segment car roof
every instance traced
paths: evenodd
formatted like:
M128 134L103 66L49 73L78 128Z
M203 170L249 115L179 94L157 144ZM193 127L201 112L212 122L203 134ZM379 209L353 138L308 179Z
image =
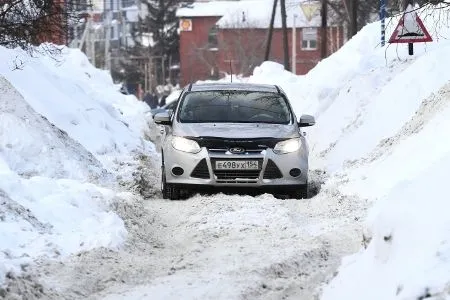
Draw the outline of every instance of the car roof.
M202 91L225 90L244 90L251 91L266 92L281 93L278 87L274 85L265 84L243 83L220 83L214 82L216 83L206 83L190 84L188 91Z

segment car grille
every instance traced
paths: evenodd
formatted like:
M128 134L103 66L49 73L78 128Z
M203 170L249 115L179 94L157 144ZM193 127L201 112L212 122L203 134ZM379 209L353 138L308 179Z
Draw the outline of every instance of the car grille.
M207 164L206 159L202 159L197 165L194 169L191 174L191 177L199 178L204 179L209 179L210 177L210 176Z
M264 176L263 178L266 179L276 179L281 178L283 177L281 172L277 166L273 161L269 159L265 169Z
M261 170L214 170L214 174L216 175L216 181L219 183L256 183L259 177L260 171Z
M265 179L278 179L283 177L281 171L272 160L268 160L266 168L262 170L263 158L248 157L253 154L257 155L268 148L272 148L280 141L285 139L271 138L243 139L231 139L211 137L189 137L198 142L201 147L206 147L212 156L224 154L234 147L244 148L245 152L239 154L235 154L228 158L221 158L211 157L212 172L217 183L257 183L262 171L264 180ZM243 170L215 169L215 162L218 160L241 160L250 160L258 160L259 170ZM191 177L205 179L210 179L210 175L207 162L204 158L197 165L191 173Z

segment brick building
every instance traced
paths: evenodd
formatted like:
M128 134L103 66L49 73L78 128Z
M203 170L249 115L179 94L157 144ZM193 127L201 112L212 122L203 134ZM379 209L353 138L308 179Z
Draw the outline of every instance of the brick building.
M231 68L234 74L250 75L255 67L261 64L264 60L265 51L272 10L272 1L246 0L238 1L200 1L177 9L177 15L180 19L180 83L184 85L190 82L199 80L218 79L229 73ZM302 9L301 0L291 0L286 7L287 14L288 39L290 63L295 60L296 74L305 74L315 66L321 59L320 7L318 2L308 2L309 9ZM281 26L280 8L278 6L275 20L269 60L281 63L284 61L283 46L283 38ZM328 34L328 54L333 53L342 46L345 41L344 31L341 26L331 26L327 28ZM295 26L296 54L293 59L293 35Z

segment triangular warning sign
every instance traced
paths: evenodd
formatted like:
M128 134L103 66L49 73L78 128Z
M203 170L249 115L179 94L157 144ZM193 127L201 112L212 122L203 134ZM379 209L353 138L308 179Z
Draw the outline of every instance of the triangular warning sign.
M309 23L312 19L314 15L315 16L319 9L320 4L317 2L302 2L300 5L301 8L304 15L308 21Z
M406 43L427 42L431 42L432 38L423 23L419 16L414 12L406 12L401 18L398 24L389 40L389 43Z

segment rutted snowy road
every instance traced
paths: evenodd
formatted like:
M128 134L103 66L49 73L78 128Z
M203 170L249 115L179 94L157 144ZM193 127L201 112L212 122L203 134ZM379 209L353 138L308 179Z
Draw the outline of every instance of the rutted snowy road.
M31 280L44 284L43 298L62 299L218 299L314 299L320 291L320 285L329 279L340 263L340 257L359 250L361 237L360 220L365 215L365 203L359 199L340 196L334 184L325 184L318 196L305 200L279 200L268 194L257 197L234 195L195 196L185 201L171 201L159 199L145 200L135 198L119 204L117 210L126 223L131 235L126 247L119 252L103 249L82 253L61 263L43 261L32 273L41 275ZM22 290L30 290L30 284L24 288L25 279L20 282ZM10 288L20 288L18 284L11 284Z
M350 202L342 203L343 210L329 211L330 207L319 204L325 199L317 199L301 202L293 200L281 201L267 195L257 198L242 196L229 196L220 195L213 197L196 197L185 202L153 201L148 206L160 212L161 240L167 256L172 257L164 272L146 285L134 288L122 287L114 291L115 295L111 295L106 299L142 299L149 296L154 299L313 299L318 284L325 280L327 274L332 274L336 267L342 254L357 250L358 246L353 241L357 240L358 229L341 228L346 225L355 226L355 216L347 222L341 218L345 215L345 219L352 217L352 206ZM325 210L320 211L313 209L316 205Z

